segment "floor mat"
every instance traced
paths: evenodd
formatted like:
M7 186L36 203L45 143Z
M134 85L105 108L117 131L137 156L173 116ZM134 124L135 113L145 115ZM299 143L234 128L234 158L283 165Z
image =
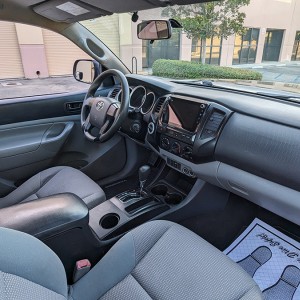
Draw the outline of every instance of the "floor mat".
M265 300L296 300L300 299L300 243L294 240L258 219L255 219L247 228L224 252L228 256L246 270L258 284L263 293Z

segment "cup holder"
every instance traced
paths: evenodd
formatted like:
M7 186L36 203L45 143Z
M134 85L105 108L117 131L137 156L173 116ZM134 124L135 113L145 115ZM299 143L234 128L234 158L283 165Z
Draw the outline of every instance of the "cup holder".
M166 196L166 195L168 191L168 187L166 185L162 184L159 184L155 186L151 189L151 193L158 196Z
M120 219L119 215L114 213L110 213L110 214L105 215L101 218L99 223L102 228L106 229L110 229L118 225Z
M173 189L164 184L160 183L162 184L158 184L151 189L151 193L156 196L160 196L160 198L164 199L165 203L166 203L170 205L176 205L180 203L183 199L183 195L177 192Z
M183 199L183 196L181 194L177 193L167 193L164 199L167 204L176 205L180 203Z

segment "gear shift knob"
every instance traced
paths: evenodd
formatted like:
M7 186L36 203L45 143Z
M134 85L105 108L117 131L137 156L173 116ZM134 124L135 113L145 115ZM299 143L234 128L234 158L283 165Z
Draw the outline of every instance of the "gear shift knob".
M139 173L140 190L141 195L142 194L144 185L151 171L151 170L150 166L146 165L145 165L141 167L140 166Z
M142 166L141 166L139 170L139 181L141 182L145 182L147 179L151 171L151 170L150 166L146 165Z

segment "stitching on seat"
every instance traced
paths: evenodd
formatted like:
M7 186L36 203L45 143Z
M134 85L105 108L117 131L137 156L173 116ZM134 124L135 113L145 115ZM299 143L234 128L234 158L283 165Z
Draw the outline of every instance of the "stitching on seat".
M132 275L131 273L134 268L135 268L136 264L136 256L134 242L133 236L130 230L127 234L129 235L130 234L132 242L134 254L134 266L130 272L122 279L109 289L100 295L97 299L98 300L99 300L106 294L116 286L120 283L127 277L130 275ZM73 293L73 289L72 287L71 294Z
M127 278L127 277L132 276L132 277L141 287L147 294L151 299L156 300L150 296L150 295L146 290L138 281L132 274L128 274L127 276L123 278L123 279L110 289L103 294L98 298L96 299L98 300L102 300L100 299L104 296L110 291L123 281Z
M254 289L257 288L257 285L255 285L252 287L247 291L240 297L236 298L238 300L243 299L243 297L247 295L249 293Z
M82 196L82 200L84 200L96 194L94 193L91 194L83 197Z
M39 200L40 196L38 194L39 190L49 182L50 182L52 178L53 180L53 177L57 175L57 174L63 170L64 169L62 169L58 171L54 174L52 174L52 176L47 180L43 183L42 182L41 174L44 172L42 170L39 174L38 172L39 182L39 186L34 190L32 194L26 195L28 196L19 203L25 202L24 201L25 199L35 194Z
M42 185L41 180L42 182L41 177L41 173L43 172L40 172L39 175L39 189L38 187L37 192L41 187L41 183Z
M37 194L35 193L34 193L30 195L19 203L25 203L30 202L36 200L40 199L39 198ZM37 199L35 199L27 200L28 197L33 197L31 196L36 196Z
M40 186L35 192L36 196L39 198L41 197L38 194L38 193L42 187L43 187L48 183L57 175L65 169L66 168L62 168L62 169L58 171L49 178L42 183L41 174L42 172L39 173L40 177Z
M166 230L152 246L140 260L138 263L138 264L142 262L147 256L151 251L153 248L163 237L174 225L169 226ZM154 297L150 295L150 294L143 286L138 280L132 273L133 269L130 274L137 282L145 291L149 296L151 299L155 299ZM136 248L134 243L134 249ZM137 264L135 261L135 265L137 266ZM132 240L134 241L134 239Z
M144 258L148 255L153 248L162 238L174 225L171 225L171 226L167 228L165 232L163 232L163 233L159 238L151 247L140 260L138 263L141 263ZM135 241L134 243L134 248L136 248ZM137 265L136 262L135 265Z
M102 299L100 298L102 297L117 285L121 282L127 277L131 275L136 281L145 291L149 296L151 299L155 299L153 297L152 298L148 292L134 276L131 272L132 272L137 265L136 246L136 245L135 241L134 236L132 233L132 231L131 231L126 234L130 234L132 240L134 252L135 264L134 268L130 271L130 273L121 280L115 285L112 287L98 298L98 300ZM171 226L167 228L165 232L163 232L163 233L158 240L154 243L150 249L142 258L139 262L140 263L146 256L151 250L155 245L164 235L172 226L171 224Z
M149 293L142 285L135 277L133 274L130 274L133 278L141 287L148 295L151 299L155 300L156 299L152 297Z
M134 254L134 256L135 260L134 258L135 263L133 264L135 265L134 268L136 265L136 248L134 238L132 232L130 231L129 233L131 237L133 246Z
M49 182L57 175L64 170L66 169L64 168L63 168L59 170L54 174L52 174L52 176L43 182L43 185L41 181L40 183L40 188L41 188L47 184ZM40 177L41 175L42 171L41 173L40 171Z

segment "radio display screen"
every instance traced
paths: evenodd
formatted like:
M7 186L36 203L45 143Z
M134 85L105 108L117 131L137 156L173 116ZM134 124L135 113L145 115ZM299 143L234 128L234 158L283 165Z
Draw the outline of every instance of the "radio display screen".
M201 110L200 103L185 100L176 98L172 98L172 101L170 101L169 106L169 119L168 124L171 126L179 127L191 132L195 132L196 129L198 124L197 120L199 116Z

